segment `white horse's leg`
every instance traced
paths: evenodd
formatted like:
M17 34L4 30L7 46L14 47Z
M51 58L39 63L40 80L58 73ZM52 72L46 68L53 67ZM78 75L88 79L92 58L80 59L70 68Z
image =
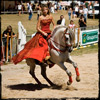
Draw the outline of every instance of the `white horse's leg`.
M66 68L63 62L59 62L61 63L57 63L67 74L69 77L69 81L67 83L69 86L72 82L72 75L70 71Z
M29 67L30 65L30 71L29 72L38 84L42 84L41 83L37 78L35 75L35 66L36 68L34 59L30 58L29 58L25 60L27 61L26 62Z
M80 80L80 76L79 71L77 65L71 58L71 56L69 56L69 58L65 61L70 63L74 66L76 73L76 81L79 82Z

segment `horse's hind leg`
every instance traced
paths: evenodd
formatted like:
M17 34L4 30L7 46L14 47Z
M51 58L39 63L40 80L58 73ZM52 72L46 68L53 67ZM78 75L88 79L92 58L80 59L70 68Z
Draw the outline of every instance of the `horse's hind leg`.
M80 76L79 71L77 65L71 58L71 56L69 56L69 57L66 62L67 62L71 63L74 67L76 72L76 81L79 82L80 80Z
M54 86L55 84L51 82L48 78L46 74L46 65L42 64L41 65L41 74L51 86Z
M35 75L35 66L36 68L34 59L30 58L29 58L27 59L26 60L27 65L31 66L30 67L30 71L29 72L38 84L42 84L41 83L37 78Z

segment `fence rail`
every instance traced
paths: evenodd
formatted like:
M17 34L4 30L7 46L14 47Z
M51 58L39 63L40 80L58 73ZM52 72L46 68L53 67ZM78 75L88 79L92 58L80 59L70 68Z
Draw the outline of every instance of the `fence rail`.
M20 11L1 11L1 14L16 14ZM21 11L22 13L27 14L29 12L27 11ZM33 13L37 13L37 11L33 11Z

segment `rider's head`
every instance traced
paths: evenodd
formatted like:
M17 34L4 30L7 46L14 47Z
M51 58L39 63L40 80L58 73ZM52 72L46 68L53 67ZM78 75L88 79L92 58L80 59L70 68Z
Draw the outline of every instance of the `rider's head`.
M43 5L42 8L42 15L47 16L45 15L50 15L50 13L49 9L47 5Z

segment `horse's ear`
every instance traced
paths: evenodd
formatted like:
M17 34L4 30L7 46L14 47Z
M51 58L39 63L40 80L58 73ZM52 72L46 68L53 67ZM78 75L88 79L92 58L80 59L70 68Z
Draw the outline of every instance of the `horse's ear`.
M66 33L68 29L68 26L64 31L64 33Z

